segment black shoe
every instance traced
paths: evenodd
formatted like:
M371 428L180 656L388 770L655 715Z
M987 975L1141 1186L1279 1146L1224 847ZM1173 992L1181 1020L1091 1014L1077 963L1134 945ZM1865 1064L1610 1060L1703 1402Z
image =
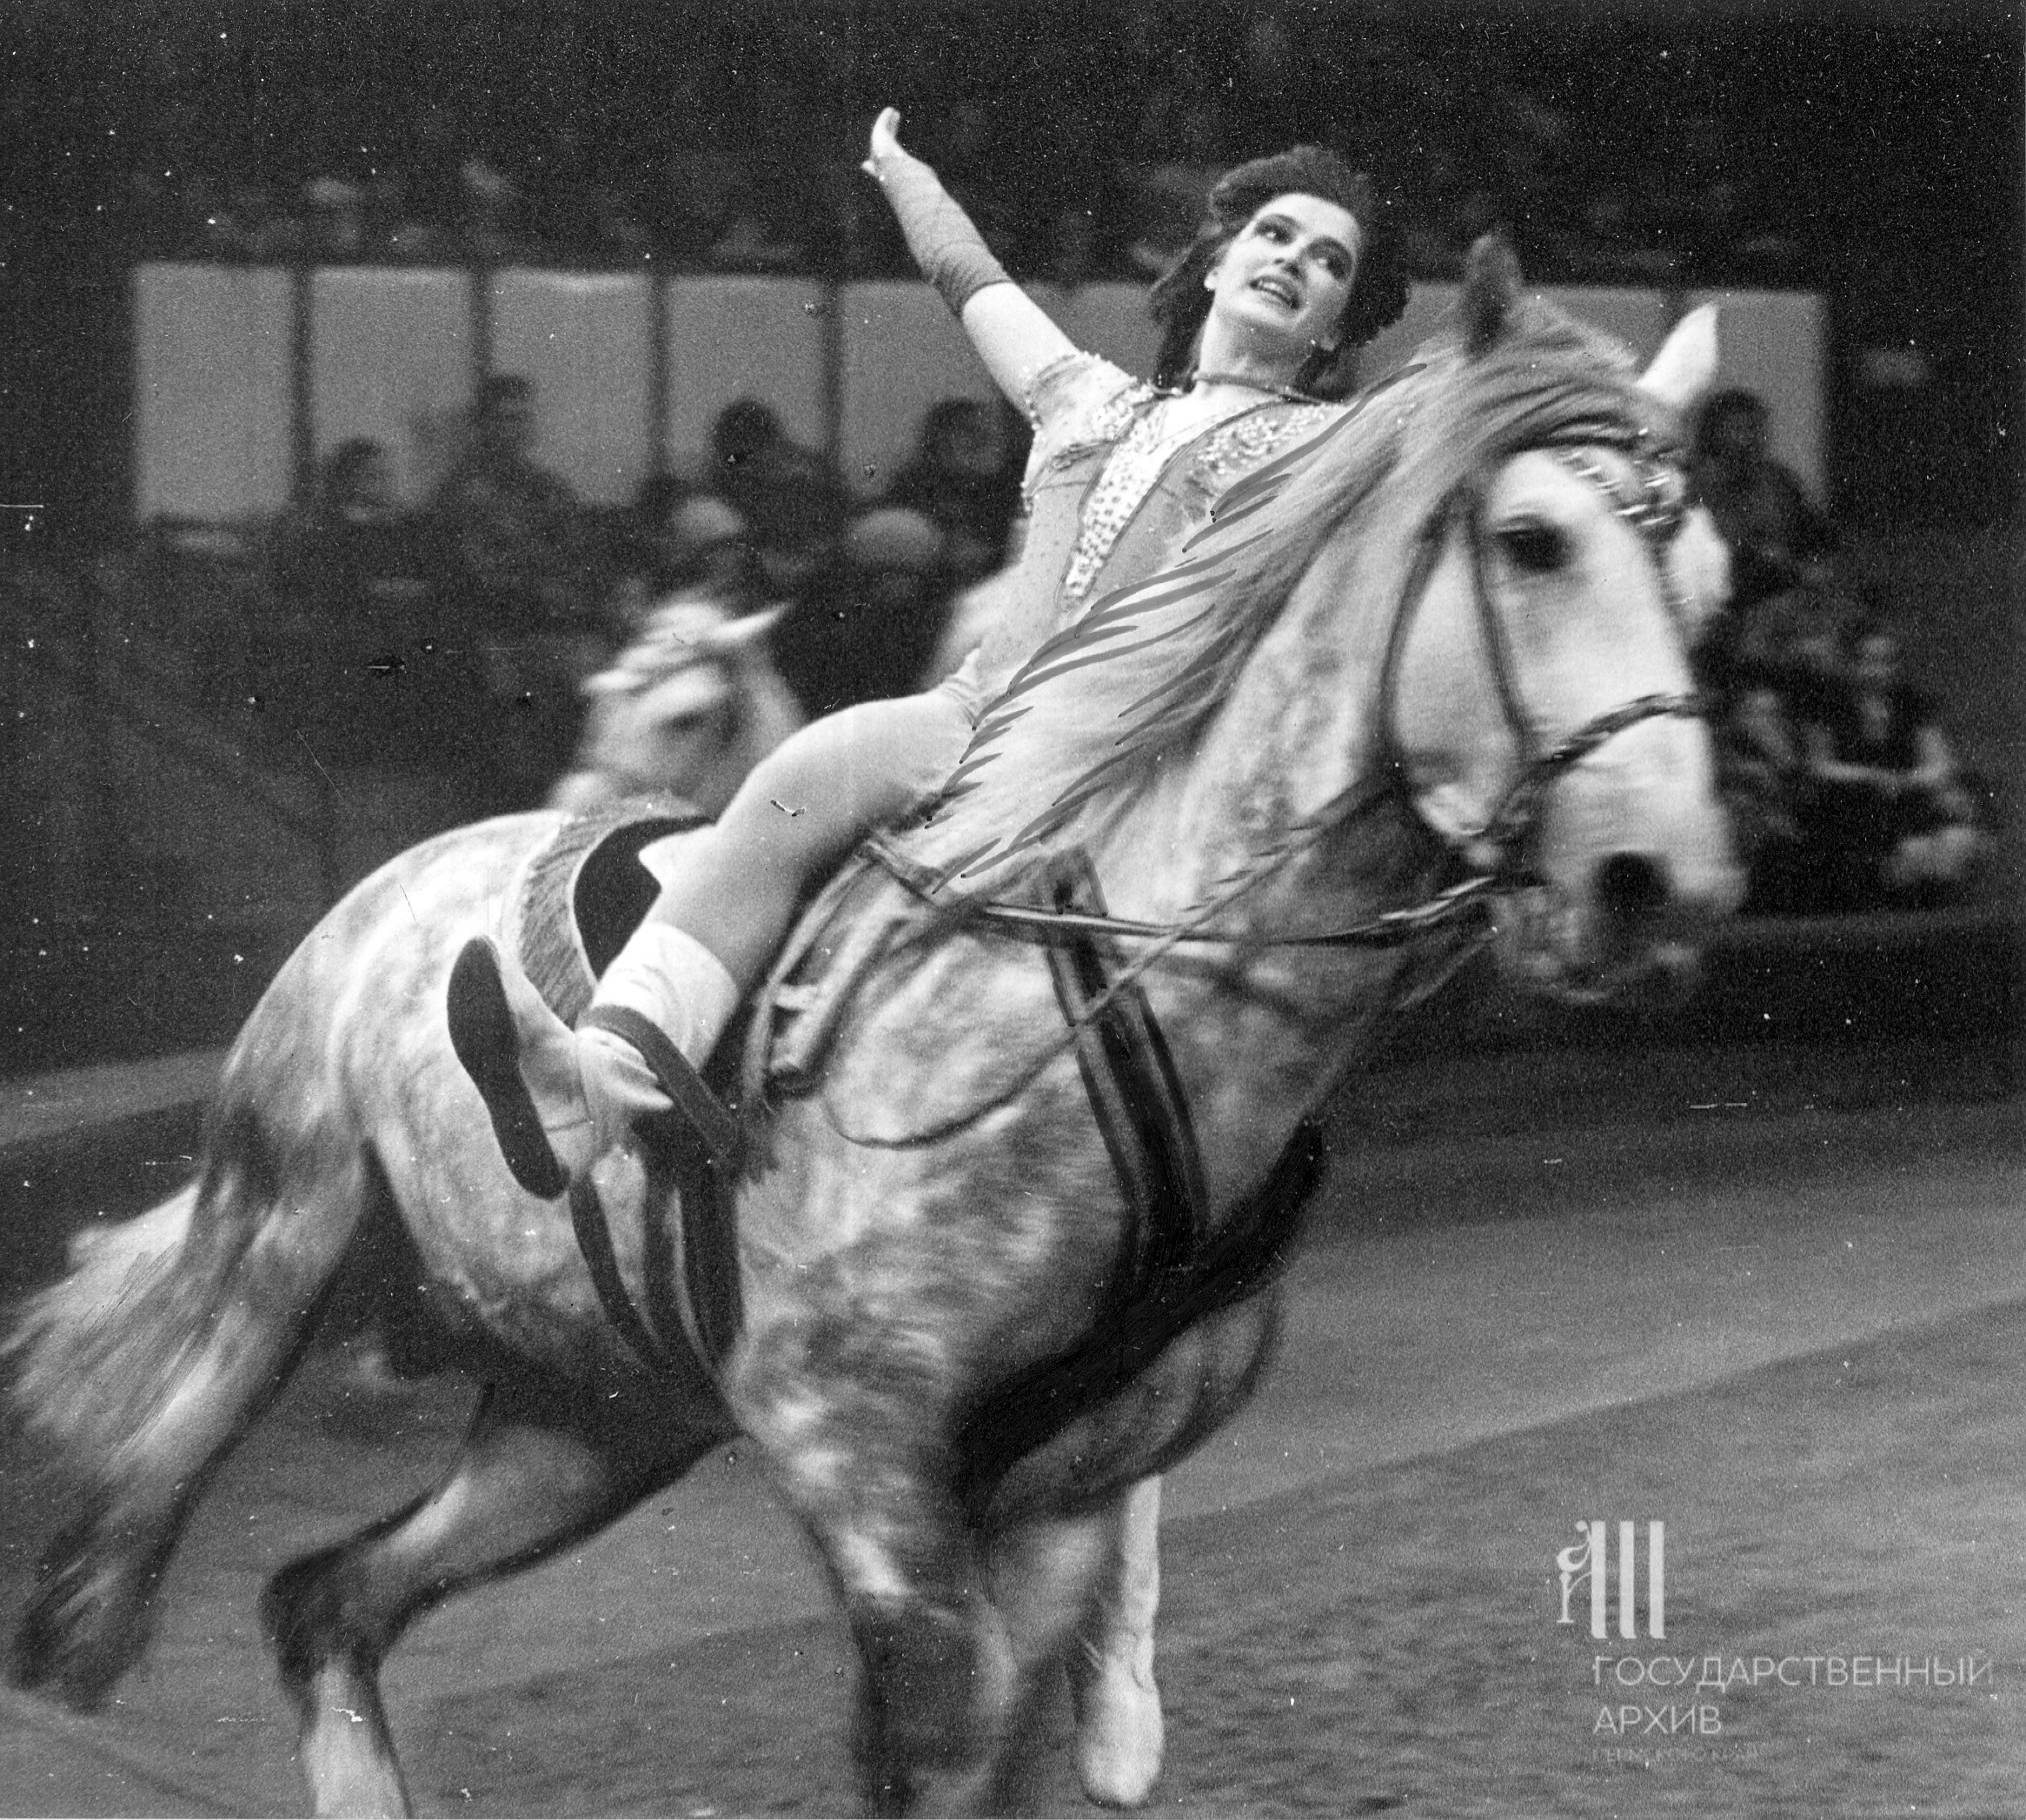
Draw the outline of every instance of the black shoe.
M504 985L499 951L488 939L479 937L467 943L452 967L447 996L448 1025L453 1049L485 1102L502 1155L518 1184L528 1192L547 1200L562 1196L570 1179L550 1144L520 1067L520 1035Z

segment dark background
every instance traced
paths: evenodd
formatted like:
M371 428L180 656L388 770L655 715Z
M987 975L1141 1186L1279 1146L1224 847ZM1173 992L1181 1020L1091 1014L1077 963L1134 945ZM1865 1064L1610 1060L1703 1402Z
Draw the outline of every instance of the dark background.
M1334 142L1388 177L1430 236L1425 276L1479 211L1506 221L1536 276L1775 284L1823 291L1831 300L1831 504L1861 521L1991 526L2010 519L2017 492L2022 128L2020 9L2002 0L1857 5L1483 3L1112 4L1099 0L960 0L665 6L641 0L223 4L166 0L17 1L5 10L0 251L0 499L50 505L30 531L16 515L6 534L88 544L120 535L130 499L126 272L139 257L322 258L304 186L335 178L442 230L406 256L611 264L658 253L662 270L737 259L696 234L698 212L741 198L775 234L769 269L904 269L890 230L854 183L867 122L889 99L908 112L910 136L980 215L1019 276L1048 269L1064 210L1087 216L1099 276L1131 276L1133 183L1146 169L1205 153L1221 162L1305 137ZM473 164L505 197L476 239L458 232ZM1585 215L1601 190L1620 192L1623 229L1599 244Z

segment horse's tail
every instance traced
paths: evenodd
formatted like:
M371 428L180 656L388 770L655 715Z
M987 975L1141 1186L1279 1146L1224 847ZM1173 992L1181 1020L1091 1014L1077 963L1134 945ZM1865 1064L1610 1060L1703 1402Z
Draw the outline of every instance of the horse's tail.
M26 1302L5 1346L16 1368L10 1392L14 1414L69 1491L75 1516L44 1552L37 1589L17 1631L13 1672L20 1685L49 1685L77 1707L96 1706L144 1650L152 1625L151 1600L187 1514L216 1466L286 1380L309 1340L362 1214L364 1154L337 1158L325 1120L298 1119L292 1145L276 1142L269 1108L229 1089L208 1132L203 1169L196 1180L137 1219L74 1242L70 1275Z

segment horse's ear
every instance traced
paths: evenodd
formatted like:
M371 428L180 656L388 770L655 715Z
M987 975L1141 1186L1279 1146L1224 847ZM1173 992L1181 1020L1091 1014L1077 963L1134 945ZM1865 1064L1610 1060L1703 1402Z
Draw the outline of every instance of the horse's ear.
M1465 264L1460 309L1466 350L1472 357L1481 355L1498 341L1518 302L1523 281L1516 254L1502 235L1493 232L1480 236L1470 249Z
M1719 355L1717 308L1707 303L1689 312L1674 328L1639 382L1640 388L1680 413L1685 413L1710 387L1716 376Z
M722 625L714 628L700 642L710 654L731 657L744 656L761 646L784 613L786 608L778 606L726 620Z

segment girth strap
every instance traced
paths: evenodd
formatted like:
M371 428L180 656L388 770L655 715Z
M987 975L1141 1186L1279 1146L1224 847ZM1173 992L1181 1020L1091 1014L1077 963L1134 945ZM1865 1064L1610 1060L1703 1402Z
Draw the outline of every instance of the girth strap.
M1079 1341L1020 1372L980 1399L964 1422L960 1440L959 1491L968 1517L982 1524L994 1491L1014 1463L1131 1384L1185 1329L1256 1293L1285 1264L1301 1212L1320 1182L1325 1153L1320 1131L1309 1120L1299 1126L1264 1182L1213 1229L1199 1152L1182 1087L1164 1037L1139 984L1113 979L1107 954L1082 920L1104 915L1101 896L1087 860L1080 855L1059 867L1051 892L1056 910L1078 912L1079 924L1060 931L1048 947L1058 999L1077 1037L1079 1067L1127 1208L1126 1231L1093 1330ZM1192 1416L1172 1439L1178 1446L1196 1432Z
M1110 1300L1131 1299L1136 1285L1152 1280L1191 1253L1203 1236L1206 1199L1200 1157L1185 1096L1163 1033L1138 982L1112 991L1114 958L1096 935L1080 930L1046 950L1058 1000L1076 1040L1080 1072L1130 1214ZM1086 857L1079 853L1060 863L1050 894L1056 912L1103 917L1102 893Z
M741 1146L737 1120L660 1029L646 1018L623 1007L593 1006L579 1023L608 1029L639 1048L672 1104L673 1110L639 1120L648 1176L642 1206L645 1312L634 1305L618 1269L606 1208L588 1169L571 1182L569 1198L574 1228L601 1301L621 1336L646 1365L666 1375L712 1379L736 1341L743 1319L733 1188L739 1171ZM676 1285L668 1223L654 1217L671 1187L680 1199L681 1285Z

